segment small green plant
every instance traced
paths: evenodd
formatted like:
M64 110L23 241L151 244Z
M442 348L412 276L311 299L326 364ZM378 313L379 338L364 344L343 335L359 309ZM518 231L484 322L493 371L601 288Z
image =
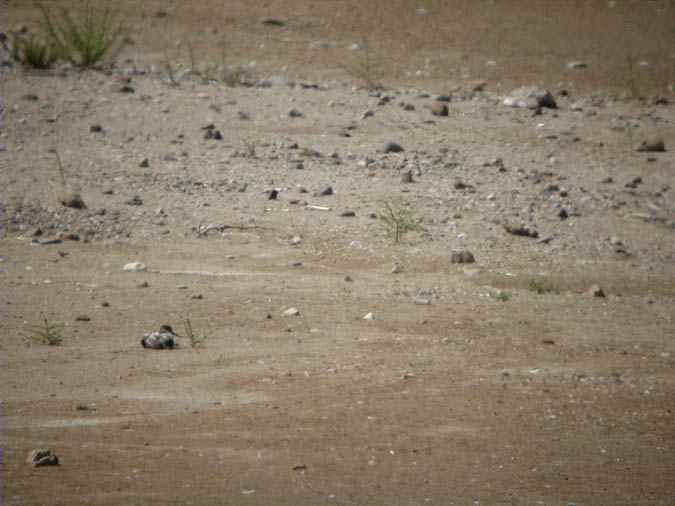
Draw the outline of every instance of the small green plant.
M188 316L184 321L185 335L190 341L192 348L197 348L202 347L204 343L208 338L208 336L200 334L196 334L193 329L191 321Z
M503 302L507 302L511 299L512 295L511 292L506 291L502 291L500 290L499 292L489 294L492 296L490 297L492 297L498 301Z
M38 343L53 346L61 345L63 338L62 333L64 325L60 323L50 322L47 318L43 316L43 320L41 324L37 324L30 327L30 340Z
M32 34L26 37L17 35L13 37L12 44L12 59L28 67L39 69L48 69L52 64L56 62L59 56L58 46L49 41L42 39Z
M58 55L76 65L81 67L88 68L98 64L121 48L123 27L121 23L117 23L109 7L102 11L94 9L88 1L81 16L75 17L67 8L62 8L60 17L56 18L44 5L39 4L43 16L44 24L48 36L57 49Z
M235 66L231 67L225 66L222 70L222 82L227 86L233 88L239 86L243 84L246 78L246 73L245 69L239 66Z
M384 207L379 217L381 222L385 228L388 236L392 238L397 245L407 232L423 230L415 216L414 210L403 206L395 207L390 202L385 202Z
M170 85L176 87L181 86L178 78L178 70L179 72L178 66L174 64L168 59L163 62L163 66L166 72L167 77Z
M248 140L244 140L243 142L245 147L245 151L248 157L253 158L257 157L256 156L256 145L255 141Z
M371 90L382 89L382 85L379 80L382 70L379 64L375 59L371 51L368 38L366 37L363 42L362 53L362 58L358 59L352 66L347 69L353 76L360 80Z
M548 293L557 293L558 291L551 283L546 281L547 280L531 279L528 285L529 290L533 291L540 295Z

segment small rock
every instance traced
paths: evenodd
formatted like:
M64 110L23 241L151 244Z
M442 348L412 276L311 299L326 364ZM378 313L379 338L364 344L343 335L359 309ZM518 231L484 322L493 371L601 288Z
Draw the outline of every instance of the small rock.
M459 250L451 252L451 263L456 264L464 264L475 263L475 258L471 251L465 250Z
M510 234L524 237L537 238L539 235L536 230L522 224L518 225L510 224L504 224L503 226L506 231Z
M384 153L399 153L404 151L404 148L399 144L395 142L389 142L385 143L383 150Z
M268 200L276 200L278 199L279 191L275 189L273 189L268 192Z
M292 109L288 112L288 116L291 118L302 118L303 116L302 112L301 112L296 109Z
M435 102L438 102L447 103L451 102L451 96L449 95L440 95L436 97Z
M503 104L509 107L533 109L536 109L540 107L553 108L554 110L557 106L555 100L550 92L544 89L533 86L525 86L512 91L511 94L504 99Z
M395 263L390 272L393 274L397 274L403 272L403 267L401 264L397 263Z
M374 320L375 318L373 313L371 311L361 318L364 320Z
M124 264L123 271L130 272L142 272L146 270L147 269L146 265L140 262L134 262L130 263Z
M567 68L572 70L575 69L585 69L589 66L586 62L582 61L572 61L566 64Z
M79 315L74 319L77 321L83 322L87 322L91 320L91 319L88 315L84 314L80 315Z
M174 349L178 346L175 340L175 334L170 326L166 325L162 325L159 332L146 333L141 341L142 347L146 349L164 350L165 349Z
M353 279L348 275L344 277L344 281L347 282L353 282Z
M493 167L497 168L499 172L506 172L507 170L505 166L505 164L502 158L498 157L496 158L488 161L484 163L483 162L483 166L488 167Z
M130 85L129 84L125 84L120 87L116 90L120 93L132 94L135 93L135 89Z
M34 467L53 466L59 465L59 459L51 450L47 449L33 449L28 455L26 462Z
M269 18L264 18L260 21L263 25L277 27L281 27L285 26L285 21L282 20L277 18L271 18L267 17Z
M634 178L629 182L625 184L625 187L628 188L634 189L643 182L642 177L639 176Z
M90 132L95 133L99 133L103 131L103 127L99 124L94 124L90 126Z
M62 205L66 207L77 209L86 209L86 205L83 200L80 194L76 192L66 191L60 196L59 200Z
M287 309L281 314L284 316L298 316L300 315L300 311L296 308L292 307Z
M147 288L151 285L146 281L145 281L136 286L139 288Z
M566 220L569 216L569 215L566 209L565 210L564 208L559 211L558 216L561 220Z
M584 294L587 296L592 297L598 297L602 298L606 297L604 292L599 285L592 285L592 286L588 288Z
M290 240L291 245L299 245L302 241L301 237L296 235Z
M334 194L333 188L331 186L327 186L320 192L319 193L320 196L330 196Z
M413 172L412 170L408 170L403 173L401 177L401 183L406 184L415 182L414 181L413 176Z
M429 305L431 304L431 300L426 298L424 298L416 297L414 300L414 304L417 305Z
M361 120L365 120L367 118L372 117L374 116L374 112L371 110L366 110L361 116Z
M644 140L637 149L638 152L666 152L665 144L662 138L658 137L652 137Z
M214 128L208 128L210 129L206 129L204 136L205 141L206 140L215 140L219 141L223 140L223 137L220 131Z
M443 102L437 101L432 104L431 109L431 113L435 116L444 117L448 116L449 112L449 108L447 104Z
M125 204L132 206L139 206L143 205L143 201L141 197L137 195L136 195L126 201L125 200Z
M340 217L355 217L356 215L356 213L354 211L348 210L343 212L340 215Z
M142 160L139 165L140 168L148 168L149 166L149 160L150 159L146 158Z

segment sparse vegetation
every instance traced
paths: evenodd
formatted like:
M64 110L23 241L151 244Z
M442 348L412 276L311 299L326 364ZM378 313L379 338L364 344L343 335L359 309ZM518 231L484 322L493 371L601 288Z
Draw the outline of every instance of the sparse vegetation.
M220 54L220 61L216 63L208 61L205 62L200 59L200 53L191 42L186 43L187 49L188 62L185 66L185 70L181 72L184 66L180 63L176 63L179 59L179 54L174 58L167 53L162 64L170 85L174 86L178 86L183 77L188 76L193 79L197 79L206 84L221 83L229 87L237 87L245 83L246 72L244 68L239 66L228 65L227 60L227 46L224 40L219 45L221 49ZM180 52L182 43L178 47Z
M43 315L42 323L31 326L30 329L29 339L34 342L47 345L54 346L60 345L63 341L63 337L62 333L64 325L60 323L51 322Z
M192 348L199 348L203 346L204 342L208 339L208 335L195 333L190 318L186 317L184 321L185 336L189 339Z
M245 70L239 66L228 67L223 67L223 82L226 86L230 87L234 87L242 85L244 83L246 74Z
M371 51L369 41L366 37L361 45L364 46L360 49L362 56L355 61L347 70L351 74L355 77L360 80L371 90L381 89L382 85L379 80L382 73L379 63L374 57Z
M397 245L404 235L409 232L423 230L416 217L413 209L404 206L394 207L391 203L386 202L382 211L379 217L381 222L385 228L388 236L392 238Z
M123 27L121 23L117 22L109 7L101 11L94 8L87 2L81 15L76 17L66 8L60 9L60 16L56 16L43 5L39 3L47 35L56 49L58 56L80 67L89 68L101 63L107 58L112 57L121 46Z
M511 292L501 290L494 293L491 293L490 296L496 300L502 302L508 302L512 297L512 296Z
M168 79L170 85L173 86L178 87L180 84L178 75L179 69L178 65L175 65L171 60L167 58L162 64L165 70L167 79Z
M249 140L244 140L243 143L244 143L246 155L251 158L255 158L256 156L256 145L255 141Z
M538 279L531 279L528 285L528 289L535 292L539 294L554 293L558 293L559 291L552 283L546 280Z
M38 69L48 69L52 64L56 62L59 56L58 46L49 40L31 34L25 37L18 35L14 36L12 42L12 56L13 60L31 68Z

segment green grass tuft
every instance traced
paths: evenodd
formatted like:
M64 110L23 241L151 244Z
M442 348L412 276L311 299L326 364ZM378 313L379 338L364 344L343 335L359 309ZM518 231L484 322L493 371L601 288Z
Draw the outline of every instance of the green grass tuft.
M40 69L46 69L50 68L52 64L56 62L59 56L59 47L50 40L44 40L32 34L26 37L17 35L13 37L12 44L12 56L13 60L31 68Z
M405 207L395 207L387 201L384 208L379 216L380 220L389 236L390 236L397 245L405 234L412 231L419 231L423 230L417 219L413 210Z
M66 8L60 9L60 16L53 15L44 5L39 4L43 16L44 24L48 36L57 49L59 56L75 65L85 68L89 68L101 63L107 58L112 56L121 48L123 28L122 24L117 22L109 7L101 11L95 9L87 2L82 14L76 17Z
M61 344L63 340L63 336L62 333L64 325L60 323L49 322L47 318L43 316L43 322L40 324L34 325L30 327L30 332L29 337L31 341L41 344L53 346L57 346Z
M190 318L186 317L184 321L185 335L190 341L192 348L198 348L202 347L204 343L208 338L208 336L203 334L198 334L194 332Z

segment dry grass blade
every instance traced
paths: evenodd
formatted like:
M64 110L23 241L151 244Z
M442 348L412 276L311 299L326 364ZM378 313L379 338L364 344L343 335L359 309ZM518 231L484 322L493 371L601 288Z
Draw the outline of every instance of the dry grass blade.
M83 15L76 17L66 8L61 9L61 14L60 18L55 17L44 5L39 4L48 36L57 48L59 56L76 65L86 68L102 63L104 59L113 56L121 47L123 25L116 22L111 10L107 8L101 12L97 11L87 2L85 6Z
M34 342L52 346L57 346L61 344L63 340L63 337L62 333L64 326L63 324L50 322L47 318L43 316L43 323L31 326L30 329L29 339Z

